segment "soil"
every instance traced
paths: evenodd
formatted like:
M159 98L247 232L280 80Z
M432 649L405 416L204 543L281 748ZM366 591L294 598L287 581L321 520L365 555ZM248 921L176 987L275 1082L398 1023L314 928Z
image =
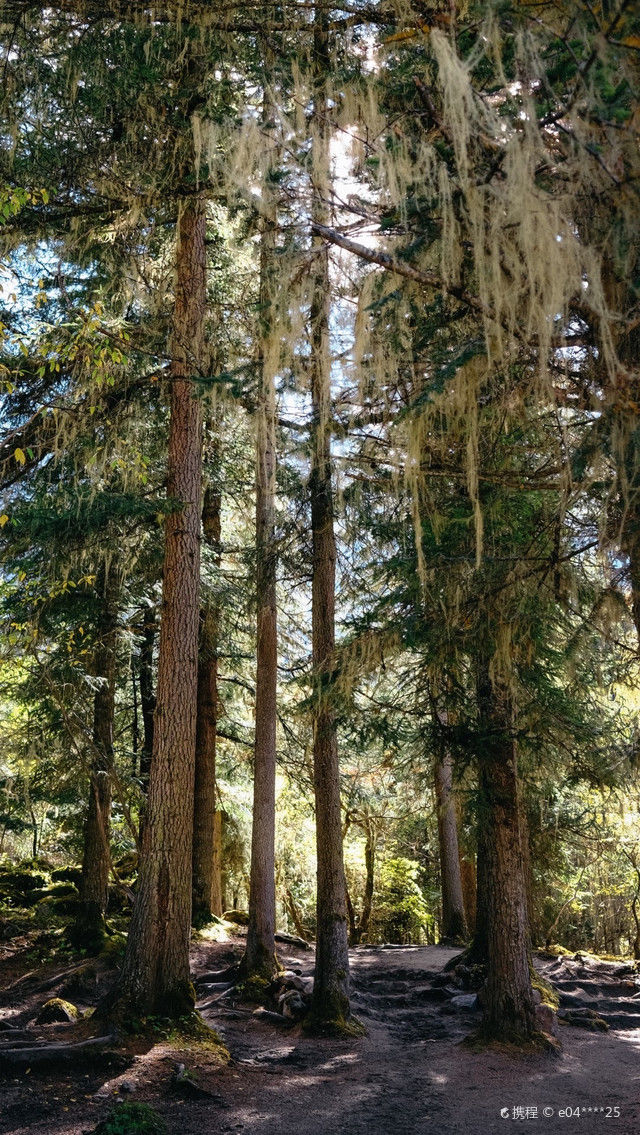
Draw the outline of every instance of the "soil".
M441 947L363 947L352 951L354 1012L367 1028L366 1036L341 1040L308 1038L296 1024L287 1030L255 1016L251 1007L221 996L202 975L223 969L239 957L244 944L238 935L225 943L195 943L193 965L205 1018L217 1030L232 1056L224 1065L215 1049L170 1036L94 1055L91 1062L51 1069L12 1070L0 1080L0 1132L4 1135L73 1135L92 1131L119 1098L148 1102L163 1116L172 1135L204 1135L221 1132L249 1132L256 1135L414 1135L430 1132L463 1135L508 1131L513 1125L550 1134L562 1131L594 1132L607 1125L621 1135L640 1133L640 984L632 968L587 958L536 958L537 968L558 986L562 1008L580 1027L560 1021L561 1052L520 1053L495 1046L478 1051L464 1043L478 1021L477 1013L454 1002L443 968L457 951ZM63 974L60 964L35 967L17 953L0 962L0 1064L4 1047L46 1040L77 1040L92 1030L90 1018L79 1024L37 1025L34 1020L44 1001L57 995L85 1009L114 978L106 963L89 962L87 969ZM306 976L313 973L313 952L288 945L279 950L283 966ZM183 1063L194 1084L175 1083L174 1069ZM587 1008L610 1026L606 1032L597 1029ZM7 1025L23 1030L10 1040Z

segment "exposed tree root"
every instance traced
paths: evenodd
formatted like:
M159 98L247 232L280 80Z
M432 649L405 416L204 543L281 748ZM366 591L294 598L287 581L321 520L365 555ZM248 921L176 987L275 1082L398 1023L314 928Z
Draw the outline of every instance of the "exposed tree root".
M116 1033L73 1043L54 1043L40 1046L0 1049L0 1069L5 1068L9 1069L27 1066L31 1067L49 1064L68 1063L73 1063L116 1044L118 1039Z

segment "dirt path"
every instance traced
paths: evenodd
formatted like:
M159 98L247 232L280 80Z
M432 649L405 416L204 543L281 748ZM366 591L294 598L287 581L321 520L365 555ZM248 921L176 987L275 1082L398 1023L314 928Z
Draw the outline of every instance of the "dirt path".
M470 1011L455 1008L442 984L441 969L455 951L437 947L361 949L353 952L354 1010L367 1026L367 1037L346 1041L313 1040L256 1019L248 1009L219 1002L204 1012L222 1035L233 1057L227 1068L164 1043L136 1056L125 1068L110 1066L59 1077L30 1074L9 1078L0 1096L0 1131L5 1135L77 1135L92 1129L116 1097L125 1095L152 1103L167 1120L172 1135L205 1135L216 1132L248 1132L259 1135L420 1135L431 1131L453 1135L477 1135L520 1127L549 1134L574 1129L592 1133L608 1124L619 1135L637 1135L640 1131L640 1038L635 983L616 968L570 961L540 963L560 983L566 1008L585 1008L596 1003L602 1015L610 1014L611 1030L603 1033L562 1026L563 1054L518 1057L499 1051L471 1052L459 1044L477 1019ZM211 1096L182 1099L171 1088L171 1071L178 1059L197 1072L200 1088ZM197 973L217 969L241 949L239 941L231 947L198 947L194 961ZM287 967L311 974L312 954L290 949L280 956ZM204 993L203 1003L212 1001L211 991ZM558 1112L572 1108L570 1117Z

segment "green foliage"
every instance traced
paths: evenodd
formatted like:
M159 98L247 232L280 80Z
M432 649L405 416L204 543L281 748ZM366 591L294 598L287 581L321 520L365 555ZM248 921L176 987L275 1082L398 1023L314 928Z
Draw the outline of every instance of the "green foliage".
M376 871L370 936L393 941L436 938L437 827L430 787L434 755L443 744L455 757L462 840L471 858L482 807L474 769L483 745L475 690L479 660L510 687L532 851L535 936L623 949L630 942L637 755L637 648L631 619L640 463L635 325L638 299L637 14L624 4L611 31L607 6L583 5L565 23L565 7L473 2L421 35L422 5L391 13L374 49L371 26L358 27L355 10L330 47L335 139L349 137L357 153L345 202L332 204L336 226L377 228L372 247L437 282L430 286L367 266L333 273L331 334L338 563L338 650L326 687L338 723L349 887L358 916L364 901L365 825L373 825ZM117 551L122 574L116 685L113 839L115 855L134 847L144 796L139 699L144 634L159 607L163 521L176 506L165 489L175 225L180 199L197 192L207 201L208 363L193 379L206 413L205 474L222 496L221 547L203 549L202 599L219 617L218 766L227 906L246 905L251 802L256 586L252 509L256 372L264 314L257 300L264 182L278 200L277 291L279 658L278 919L313 929L315 916L310 710L308 433L309 177L316 124L308 113L313 51L306 15L296 30L270 30L270 74L260 47L267 13L236 8L222 30L212 19L160 19L144 4L131 21L81 4L73 14L55 4L4 26L5 82L0 225L4 274L12 277L2 301L0 485L0 846L14 862L43 847L57 870L0 872L0 902L8 924L54 921L76 897L48 883L76 883L82 843L101 632L100 572ZM255 130L266 80L274 102L273 121ZM265 150L287 138L275 168Z
M393 943L421 942L428 924L432 918L419 883L419 863L400 857L386 859L380 867L376 900L373 919L373 931L376 940Z
M145 1103L125 1101L114 1108L107 1119L100 1122L94 1130L95 1135L168 1135L168 1128L166 1123L158 1113L151 1107Z

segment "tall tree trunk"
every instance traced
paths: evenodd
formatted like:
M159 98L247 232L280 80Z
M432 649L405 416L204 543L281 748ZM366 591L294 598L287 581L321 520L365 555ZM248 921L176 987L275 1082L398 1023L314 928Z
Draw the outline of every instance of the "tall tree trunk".
M465 915L459 852L457 822L457 812L453 791L453 762L450 754L443 749L437 754L434 773L438 826L442 908L442 939L459 941L467 938L467 928Z
M368 932L373 906L375 874L376 830L375 823L370 817L366 823L365 858L365 886L362 909L358 924L358 942L361 942Z
M487 813L486 802L481 798L479 805L479 812L476 829L476 865L475 912L473 937L467 955L468 961L473 964L486 966L488 958L488 919L487 894L488 890L487 871L488 856L487 839Z
M312 410L310 490L312 535L312 657L314 681L313 739L317 861L317 946L311 1024L319 1028L340 1028L349 1016L349 965L345 879L343 857L339 763L336 724L331 692L335 642L335 576L336 566L331 457L331 401L329 333L330 283L327 250L315 236L313 242L313 289L310 313ZM314 98L313 183L312 221L323 224L327 221L329 154L328 111L325 78L329 68L326 17L319 11L315 17L314 52L316 83Z
M214 819L213 848L212 889L211 905L214 916L221 916L225 909L224 897L222 863L223 859L223 846L222 842L223 824L223 810L216 808Z
M483 1027L487 1035L502 1039L520 1041L531 1037L536 1032L536 1018L531 979L525 879L522 853L516 743L513 734L511 699L508 689L491 676L483 658L480 662L478 681L478 699L480 726L479 778L485 821L483 844L486 917L487 975L483 993L484 1018Z
M142 630L142 643L140 648L139 663L140 704L143 727L143 739L140 760L140 778L144 791L147 792L153 747L155 700L153 685L153 657L157 627L155 608L148 608Z
M138 677L136 671L135 659L132 653L130 661L131 680L133 704L132 707L132 744L131 767L131 775L135 778L138 773L138 767L140 740L139 723L138 688Z
M171 399L167 493L178 506L166 517L162 614L160 632L154 742L138 890L134 904L126 952L116 995L129 1012L178 1016L193 1009L194 995L189 978L189 947L191 924L191 873L196 724L199 605L201 485L202 475L202 412L192 379L200 367L206 307L205 243L206 223L204 203L196 195L180 204L176 256L176 289L171 350Z
M358 938L358 930L356 912L351 897L348 886L346 886L345 892L345 896L348 924L348 944L353 945L357 944Z
M155 706L155 697L153 681L153 657L157 630L156 609L152 607L147 610L141 630L142 638L139 654L139 673L140 703L143 727L143 737L139 765L139 776L143 797L139 811L139 847L142 846L153 747Z
M194 925L201 925L222 914L219 879L220 859L215 855L217 786L216 775L217 707L218 699L218 632L220 612L215 602L210 602L202 609L198 672L195 778L192 876L193 904L192 916ZM202 522L204 540L212 549L216 566L220 564L221 510L221 494L208 485L204 495Z
M260 258L260 307L261 329L258 364L258 390L256 410L256 567L257 637L254 766L252 832L248 929L242 972L248 976L271 977L278 969L275 947L275 816L277 693L277 630L275 524L276 470L276 404L275 377L279 359L278 339L274 322L274 281L277 209L272 180L276 154L269 152L263 183L263 223ZM265 55L265 85L262 116L265 124L272 124L273 106L268 84L272 81L272 53L268 49Z
M477 916L477 872L475 858L470 857L468 853L464 852L461 857L460 866L464 905L465 917L468 933L472 932L471 928L475 928Z
M84 842L79 911L72 929L73 940L87 948L99 948L103 941L108 899L110 864L110 820L113 762L113 729L114 723L120 577L116 561L106 565L99 575L100 615L98 622L98 640L94 657L94 671L98 684L94 695L93 718L93 757L91 766L88 810L84 828Z

